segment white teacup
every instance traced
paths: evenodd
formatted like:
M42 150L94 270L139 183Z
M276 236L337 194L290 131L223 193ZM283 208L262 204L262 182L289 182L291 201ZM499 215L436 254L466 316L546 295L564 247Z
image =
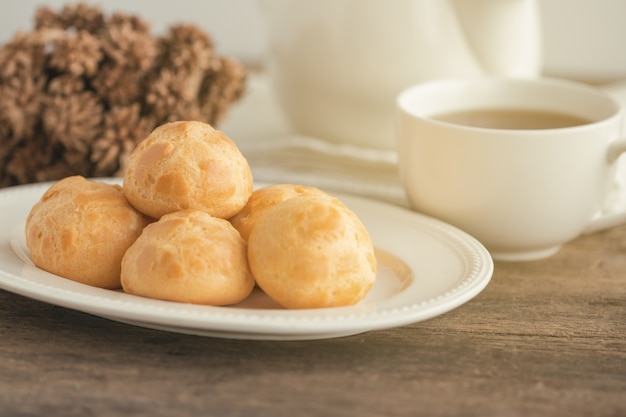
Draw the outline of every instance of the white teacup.
M576 237L596 222L604 205L615 176L616 160L626 148L622 135L622 113L618 104L611 98L589 86L558 79L493 78L473 78L432 81L409 88L398 96L397 142L399 158L399 173L410 202L417 211L442 219L473 235L484 244L496 260L533 260L547 257L557 252L560 246ZM443 121L443 115L484 109L521 110L562 113L584 119L583 123L566 127L542 127L533 123L530 129L517 126L481 127L467 126L465 120ZM490 114L490 122L499 121L500 114Z

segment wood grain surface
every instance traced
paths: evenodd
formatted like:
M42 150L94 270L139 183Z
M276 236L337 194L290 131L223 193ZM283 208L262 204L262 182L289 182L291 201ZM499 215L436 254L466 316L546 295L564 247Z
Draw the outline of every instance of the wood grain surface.
M497 263L492 282L479 296L459 308L438 318L404 327L330 340L290 342L224 340L163 332L126 325L0 291L0 416L465 416L626 416L626 227L579 238L548 260L525 263Z

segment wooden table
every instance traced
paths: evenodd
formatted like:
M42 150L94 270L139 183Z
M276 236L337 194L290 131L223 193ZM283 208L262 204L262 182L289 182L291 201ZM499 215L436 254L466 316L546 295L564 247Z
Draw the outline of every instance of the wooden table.
M176 334L125 325L0 291L0 416L417 416L626 416L626 227L579 238L550 259L527 263L497 263L492 282L478 297L452 312L426 322L339 339L295 342L272 342L225 340Z

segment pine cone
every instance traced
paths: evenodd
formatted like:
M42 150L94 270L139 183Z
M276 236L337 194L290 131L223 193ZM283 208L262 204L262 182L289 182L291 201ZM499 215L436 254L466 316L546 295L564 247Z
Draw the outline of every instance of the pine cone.
M122 175L129 154L157 125L174 120L198 120L216 125L222 120L231 104L242 97L245 89L246 73L242 65L231 58L216 56L211 38L196 26L181 24L175 25L162 37L154 37L150 32L150 25L138 17L121 13L105 16L99 8L83 4L65 6L58 12L44 6L36 11L33 31L15 34L13 39L0 47L0 187L39 181L56 180L70 175L97 176Z
M122 175L125 166L129 156L136 144L149 135L154 125L152 120L141 115L141 109L137 102L128 106L116 106L105 114L104 125L101 136L94 141L92 146L91 163L93 167L92 175L97 177L111 175Z

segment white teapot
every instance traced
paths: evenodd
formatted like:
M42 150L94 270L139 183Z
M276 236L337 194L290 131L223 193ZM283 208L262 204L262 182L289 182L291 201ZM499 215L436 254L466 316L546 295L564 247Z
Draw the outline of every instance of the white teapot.
M383 150L394 148L394 119L395 97L403 89L413 84L433 78L487 74L539 76L541 52L538 7L534 0L265 0L269 32L268 69L279 101L295 132L336 143L345 143Z

